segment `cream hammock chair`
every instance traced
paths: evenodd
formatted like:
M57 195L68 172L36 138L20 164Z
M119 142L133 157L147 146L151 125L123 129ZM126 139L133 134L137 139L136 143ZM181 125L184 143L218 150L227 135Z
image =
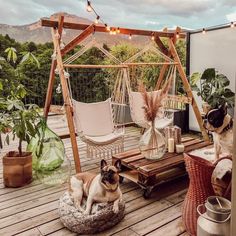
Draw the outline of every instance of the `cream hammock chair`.
M109 158L113 154L124 151L124 125L122 121L122 117L124 117L125 99L124 95L126 87L121 83L123 74L122 66L117 76L112 96L105 101L99 102L89 103L79 102L72 98L72 94L69 76L67 76L69 89L71 97L71 101L73 106L74 118L75 125L77 133L83 142L85 142L87 147L87 157L92 158L98 157L101 158ZM105 57L106 56L117 65L121 65L121 62L106 50L94 39L87 43L84 47L69 58L63 62L66 64L70 64L87 51L93 47L97 48L104 53Z
M158 129L162 129L174 123L173 122L175 109L170 109L172 101L170 100L174 98L175 91L176 67L174 61L168 57L160 51L154 46L152 42L151 42L140 51L123 63L129 66L157 66L161 64L157 62L141 63L134 61L144 54L149 51L160 56L167 62L171 63L170 64L169 70L166 77L166 81L168 80L172 80L172 84L171 88L167 97L163 102L163 108L159 111L155 120L155 127ZM148 128L150 124L146 121L144 110L143 108L145 104L144 103L143 97L141 92L132 91L130 83L131 79L130 71L127 71L128 77L126 81L128 89L131 115L133 122L143 128ZM154 93L157 97L159 93L160 95L161 90L150 92L147 93Z

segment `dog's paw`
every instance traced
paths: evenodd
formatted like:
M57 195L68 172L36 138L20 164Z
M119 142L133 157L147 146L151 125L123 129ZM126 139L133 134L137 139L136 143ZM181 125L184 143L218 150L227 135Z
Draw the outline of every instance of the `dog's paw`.
M115 214L118 213L119 209L119 207L117 206L113 206L113 211Z

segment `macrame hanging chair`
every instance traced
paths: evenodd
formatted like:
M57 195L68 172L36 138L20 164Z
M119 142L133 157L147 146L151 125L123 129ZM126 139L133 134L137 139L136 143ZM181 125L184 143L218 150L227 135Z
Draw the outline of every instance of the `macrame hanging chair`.
M69 76L67 76L68 80L68 84L74 113L74 120L77 133L81 139L81 140L85 142L87 146L87 157L92 158L98 157L101 158L109 158L112 154L124 151L124 121L123 123L125 104L125 97L122 95L126 93L121 90L126 90L126 87L122 85L121 81L124 74L122 67L121 67L117 75L115 82L114 90L111 97L104 101L91 103L86 103L77 101L72 98L72 94ZM98 49L113 62L117 65L121 64L121 62L106 50L94 39L87 44L79 51L66 60L65 59L64 64L70 64L92 47L96 47Z
M123 63L131 67L140 66L158 66L162 64L158 62L134 62L144 54L150 51L152 53L156 54L170 64L169 70L166 77L166 80L172 80L172 85L169 91L169 95L175 94L175 86L176 68L173 60L165 55L154 46L153 43L148 43L144 48ZM143 96L141 92L133 91L130 84L130 79L126 80L128 90L130 106L132 120L142 128L148 128L150 124L146 121L144 110L143 108L145 104L144 103ZM157 129L162 129L173 123L174 111L166 108L165 106L167 103L167 97L163 102L163 108L158 113L155 121L155 125ZM154 93L156 97L160 94L161 90L157 90L152 92L147 93ZM127 74L131 74L129 70L128 70ZM132 76L134 76L133 74L132 72Z

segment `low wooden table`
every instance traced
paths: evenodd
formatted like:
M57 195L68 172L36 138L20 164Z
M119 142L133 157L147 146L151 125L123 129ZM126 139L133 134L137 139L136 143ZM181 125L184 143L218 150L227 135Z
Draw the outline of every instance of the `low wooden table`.
M172 180L172 179L180 177L186 174L184 162L183 154L171 153L166 153L161 159L157 160L148 160L142 155L138 149L127 151L122 153L116 154L112 156L112 160L113 164L117 159L121 160L121 164L120 181L122 182L124 178L126 178L136 183L145 190L143 194L144 198L148 198L152 192L153 188L163 182ZM211 143L204 141L200 139L196 139L189 137L182 138L182 142L185 146L185 152L189 152L193 150L202 148L211 145Z

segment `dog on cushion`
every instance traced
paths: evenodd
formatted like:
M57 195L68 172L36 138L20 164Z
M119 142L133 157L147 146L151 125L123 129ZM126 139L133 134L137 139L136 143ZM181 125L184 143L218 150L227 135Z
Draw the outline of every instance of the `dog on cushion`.
M113 202L113 210L116 214L119 210L119 203L122 199L122 193L119 187L119 177L118 170L120 169L121 161L117 160L113 165L108 165L105 160L101 160L101 170L98 175L94 173L87 172L79 173L71 177L70 181L69 190L71 196L77 209L87 215L90 214L93 202L97 202L101 203L108 202ZM83 196L87 197L86 207L85 212L81 205Z

